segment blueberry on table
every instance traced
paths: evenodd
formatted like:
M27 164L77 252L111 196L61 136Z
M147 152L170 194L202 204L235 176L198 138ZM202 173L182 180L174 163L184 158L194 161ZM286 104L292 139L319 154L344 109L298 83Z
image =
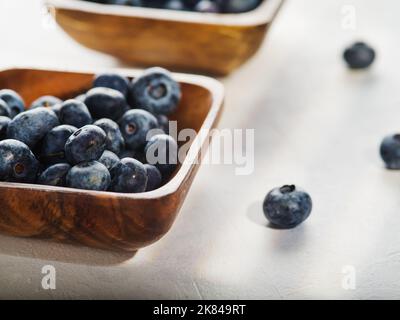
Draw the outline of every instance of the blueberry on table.
M152 130L158 129L158 123L156 118L150 113L144 110L138 109L134 109L126 112L121 119L119 123L120 129L124 138L126 146L130 149L137 149L142 147L146 144L146 140L148 133Z
M125 77L121 75L112 73L101 73L103 74L96 75L93 82L93 87L103 87L112 89L116 90L120 92L126 97L128 93L130 84L129 85L129 80Z
M34 101L31 105L30 109L41 107L50 108L56 105L62 104L62 100L56 97L47 95L48 96L44 96L40 97Z
M139 77L133 80L131 92L132 107L144 109L154 114L163 114L167 115L175 111L181 98L181 90L180 86L176 81L172 79L171 75L167 70L157 67L148 69Z
M8 125L11 121L11 119L7 117L3 116L0 116L0 140L3 140L7 138L7 131Z
M116 154L108 150L105 150L102 155L98 161L98 162L102 163L111 173L112 168L119 163L120 159Z
M13 118L18 114L24 111L25 109L25 103L21 96L16 92L10 89L2 89L4 90L0 90L0 99L4 100L6 102L9 107L11 111L11 118Z
M311 213L312 207L312 201L309 194L293 185L286 185L279 188L273 189L266 197L263 204L263 209L265 216L273 226L286 229L295 227L307 219Z
M24 143L29 146L32 150L38 142L53 128L59 125L59 121L57 116L53 111L43 107L39 107L34 109L23 112L19 114L9 123L7 131L7 138L12 139L18 140Z
M92 125L86 125L76 131L70 136L65 145L65 154L66 158L70 164L77 164L81 162L87 162L99 159L103 153L105 149L106 145L106 135L104 131L100 128L96 126Z
M219 5L221 12L226 13L240 13L247 12L253 10L259 6L262 1L263 0L216 0Z
M176 168L178 164L178 147L177 143L171 136L164 134L160 134L152 137L148 142L145 147L145 152L146 158L148 163L156 166L159 170L163 176L171 174Z
M76 127L69 125L61 125L54 128L48 132L43 141L41 148L40 159L47 164L53 164L65 162L67 161L65 155L65 145L67 141L72 134L78 130Z
M7 103L4 100L0 99L0 116L11 117L11 110Z
M400 169L400 134L393 134L385 137L382 142L380 146L380 154L388 169L391 169L396 170Z
M59 116L61 124L66 124L71 125L75 127L80 128L93 122L92 117L86 105L82 102L74 99L71 99L64 102L61 106L59 112Z
M146 191L147 181L147 173L145 168L143 164L139 161L135 159L131 158L124 158L112 169L111 173L112 179L111 183L110 190L114 192L127 193L138 193Z
M81 163L71 168L66 177L66 182L67 186L72 188L79 189L99 191L106 191L109 187L111 179L110 174L106 167L102 164L96 161L90 161Z
M147 184L146 191L152 191L157 189L161 186L162 182L162 176L159 170L154 166L149 164L145 164L144 166L146 170L147 176Z
M116 154L120 154L122 150L123 150L125 146L125 142L119 127L117 123L110 119L103 118L96 121L93 125L95 125L103 129L106 134L106 150L107 150L111 151Z
M361 42L357 42L345 50L344 54L344 58L349 68L354 69L363 69L367 68L374 62L376 55L374 49L369 46L365 43Z
M39 163L27 145L19 141L11 139L0 141L0 181L12 182L29 183L35 182L39 168Z
M42 172L38 178L37 183L42 185L57 186L66 186L66 177L71 168L70 164L64 163L59 163L53 165L49 167L44 171Z
M92 89L88 91L86 95L85 102L91 114L95 119L108 118L113 120L118 121L126 110L127 103L124 95L120 92L116 90L108 88L101 87L97 87Z

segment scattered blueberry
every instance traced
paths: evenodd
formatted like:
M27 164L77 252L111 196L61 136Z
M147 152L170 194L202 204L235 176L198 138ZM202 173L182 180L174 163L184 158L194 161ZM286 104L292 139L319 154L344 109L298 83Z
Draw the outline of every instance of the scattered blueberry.
M63 124L67 124L79 128L92 123L92 117L86 105L78 100L71 99L64 102L61 106L59 113L60 122Z
M0 181L12 182L31 183L35 182L39 168L39 163L27 145L19 141L11 139L0 141Z
M19 114L9 123L7 131L7 137L10 139L14 139L23 142L27 145L32 149L52 128L59 125L59 121L58 118L54 112L48 109L41 107L23 112Z
M108 118L117 121L120 119L124 112L127 104L124 95L120 92L116 90L108 88L99 87L89 90L85 98L85 102L91 114L95 119Z
M87 162L81 163L71 168L66 177L66 183L68 187L79 189L101 191L106 191L109 187L111 179L110 174L106 167L102 164L96 161Z
M99 87L111 88L120 92L126 97L128 93L129 89L129 80L125 77L118 74L110 73L103 73L98 75L97 75L94 80L93 85L94 88Z
M168 175L172 173L176 168L178 164L178 146L175 140L171 136L164 134L160 134L152 137L148 142L145 147L145 151L146 157L148 163L156 166L160 171L164 175Z
M135 159L131 158L124 158L113 168L111 172L112 178L111 187L111 191L125 193L137 193L146 191L147 181L147 173L145 168L143 164L139 161Z
M0 141L6 139L7 137L7 131L8 125L11 121L11 119L7 117L3 116L0 116Z
M393 134L385 137L382 142L380 148L380 154L388 169L394 169L392 170L400 169L400 134Z
M293 185L285 185L285 186L273 189L266 197L263 204L263 210L266 217L273 226L280 228L294 228L308 218L312 209L312 201L309 194Z
M146 191L152 191L157 189L161 186L162 182L162 176L159 170L154 166L149 164L145 164L144 166L146 170L147 176L147 184Z
M102 155L98 161L99 162L103 164L109 171L111 171L113 167L119 163L120 159L116 154L108 150L105 150Z
M200 0L195 7L195 11L203 13L218 13L219 11L218 4L210 0Z
M137 109L133 109L126 112L122 118L119 123L120 129L124 138L126 146L131 149L136 149L141 147L145 145L147 136L150 130L158 129L158 123L156 118L150 113L144 110Z
M40 157L43 162L47 164L53 164L66 162L65 151L65 145L67 141L72 134L78 130L76 127L69 125L61 125L56 127L49 131L45 137L41 146L41 155Z
M116 154L120 154L122 150L123 150L125 146L125 142L119 127L117 123L110 119L103 118L103 119L98 120L93 124L103 129L106 134L106 150L112 151L112 152Z
M66 177L71 168L70 164L64 163L58 163L49 167L44 171L42 172L38 178L37 184L38 183L39 184L53 186L65 186L66 184Z
M105 149L106 145L106 135L104 131L100 128L96 126L92 125L86 125L75 132L70 136L65 145L65 156L69 163L73 164L77 164L83 162L87 162L99 159L103 153Z
M367 68L374 62L376 55L374 49L362 42L357 42L345 50L344 54L344 58L348 65L352 69L363 69Z
M135 79L132 84L131 93L131 98L133 102L133 107L137 108L144 109L154 114L163 114L168 115L175 111L181 98L181 92L180 85L173 79L168 71L162 68L157 67L155 68L151 68L146 70L143 75Z
M0 99L4 100L6 102L9 107L11 111L11 118L13 118L18 114L24 111L25 109L25 103L21 96L19 94L12 90L8 89L2 89L4 90L0 90Z

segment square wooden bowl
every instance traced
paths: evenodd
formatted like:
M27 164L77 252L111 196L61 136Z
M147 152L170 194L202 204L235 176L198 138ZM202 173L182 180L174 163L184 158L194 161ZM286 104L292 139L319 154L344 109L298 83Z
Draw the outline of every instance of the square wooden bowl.
M190 148L184 161L169 182L155 191L137 194L125 194L79 190L67 188L36 185L0 182L0 232L10 235L22 237L43 238L59 241L75 243L97 248L128 251L135 251L160 239L171 227L183 203L201 161L201 157L208 145L211 130L216 124L222 109L224 90L222 84L210 78L198 76L174 74L174 78L181 83L183 95L179 108L170 118L178 122L178 129L190 128L203 133L197 135ZM12 69L0 71L0 88L14 89L22 95L28 105L39 96L50 94L65 99L74 97L90 88L93 78L93 73L71 72L49 70ZM139 71L120 69L120 73L133 78L138 75Z
M266 0L256 9L250 12L237 14L213 14L177 11L158 9L129 7L116 5L107 5L78 0L45 0L49 10L53 13L58 24L73 38L86 47L112 55L128 63L143 66L159 65L170 69L200 72L218 75L225 75L236 69L256 53L261 45L269 27L272 23L284 0Z

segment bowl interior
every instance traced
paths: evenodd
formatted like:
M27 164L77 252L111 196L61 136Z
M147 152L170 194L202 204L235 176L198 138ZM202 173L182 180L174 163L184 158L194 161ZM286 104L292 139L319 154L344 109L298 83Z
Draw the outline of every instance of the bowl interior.
M37 98L44 95L53 95L63 100L73 98L91 88L94 73L85 73L23 69L13 69L11 70L0 71L0 89L6 88L14 90L20 94L28 107ZM182 98L177 111L170 116L170 120L177 120L178 132L183 129L192 129L198 132L201 128L213 104L213 97L212 92L205 87L191 83L184 82L180 82L182 90ZM120 73L132 78L140 74L140 72ZM180 166L173 175L170 180L179 172ZM43 187L38 185L36 187Z

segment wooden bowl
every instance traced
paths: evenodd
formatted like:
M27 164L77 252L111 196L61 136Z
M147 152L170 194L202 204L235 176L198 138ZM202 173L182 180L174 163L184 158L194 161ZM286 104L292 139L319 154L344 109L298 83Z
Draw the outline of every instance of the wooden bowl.
M151 192L136 194L125 194L79 190L67 188L36 185L0 182L0 232L17 237L45 238L53 240L80 244L97 248L128 251L135 251L158 240L170 229L185 198L201 161L201 157L208 145L211 130L216 124L222 109L224 91L222 85L217 81L206 77L174 74L174 78L180 82L183 90L183 97L177 112L170 117L178 122L178 129L191 128L197 132L201 131L191 145L186 157L172 179L159 189ZM73 97L90 88L94 73L84 73L57 71L24 69L0 70L0 88L11 88L20 93L28 105L35 99L42 95L54 95L64 99ZM140 72L129 70L117 70L126 76L135 77Z
M169 69L201 72L217 75L225 75L237 68L255 54L261 45L269 27L281 7L283 0L266 0L256 9L250 12L238 14L212 14L144 8L127 7L115 5L107 5L77 0L47 0L46 4L60 26L73 38L86 47L112 55L128 63L143 66L161 65Z

